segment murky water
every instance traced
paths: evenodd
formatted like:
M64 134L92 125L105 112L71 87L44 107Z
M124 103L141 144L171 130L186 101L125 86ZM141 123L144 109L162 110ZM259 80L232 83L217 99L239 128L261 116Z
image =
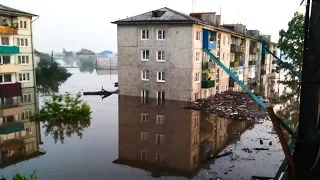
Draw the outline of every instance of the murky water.
M220 178L225 179L251 179L251 176L274 176L283 158L283 154L277 138L272 129L271 121L263 120L256 125L249 122L236 122L214 117L197 111L183 109L185 104L175 101L168 101L164 103L153 100L146 102L139 98L127 97L118 97L118 95L112 95L102 100L101 96L84 96L83 98L90 106L93 113L90 127L84 130L82 139L77 136L66 137L62 145L58 140L56 144L51 136L44 136L42 128L41 137L43 143L40 147L45 150L46 154L6 167L0 171L1 175L9 177L17 170L23 174L27 175L35 171L40 180L54 180L58 179L71 180L85 180L90 179L94 180L107 179L150 179L154 178L167 179L181 179L185 178L200 179ZM104 71L89 73L79 72L79 69L68 69L74 75L68 79L66 83L61 86L60 93L69 92L74 95L78 92L101 90L102 86L106 90L115 90L113 83L118 81L116 72ZM231 152L232 154L213 160L205 161L209 156ZM245 148L263 148L270 148L266 151L256 151L248 152L242 150ZM40 107L42 101L44 97L40 97ZM258 142L263 139L263 146Z

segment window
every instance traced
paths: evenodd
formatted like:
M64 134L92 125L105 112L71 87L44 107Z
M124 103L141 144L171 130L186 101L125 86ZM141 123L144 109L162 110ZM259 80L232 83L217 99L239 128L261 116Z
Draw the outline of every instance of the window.
M22 82L29 82L30 80L30 73L19 73L19 81Z
M196 61L200 61L200 52L196 52Z
M144 98L149 98L149 91L147 90L141 90L141 97Z
M141 141L146 142L148 141L149 133L145 132L141 132Z
M165 92L161 91L157 91L157 99L161 99L161 100L165 99Z
M224 46L226 42L226 37L224 35L223 37L223 42Z
M198 144L199 140L199 134L198 134L194 136L193 135L192 141L193 146L194 145Z
M149 38L149 31L147 30L141 30L141 39L144 40L148 40Z
M0 56L0 64L10 64L10 56Z
M33 134L33 130L32 126L28 126L30 127L25 128L26 135L32 135Z
M165 30L158 30L157 33L157 40L164 40L165 38Z
M9 45L9 37L1 37L1 45Z
M141 71L141 80L148 81L149 79L149 71L147 70L143 70L145 71Z
M164 135L160 134L156 134L156 144L163 144L164 142Z
M197 116L193 118L193 127L198 127L200 123L200 118L201 117Z
M0 83L11 83L12 82L12 78L11 74L0 74Z
M28 39L26 38L17 38L17 46L22 46L20 47L28 46Z
M162 163L162 154L160 153L156 153L156 162L160 163L161 161Z
M222 56L222 60L224 63L225 54L224 52Z
M32 101L31 94L32 93L28 94L23 94L22 96L22 100L20 101L25 102L31 102Z
M165 61L165 52L163 51L157 51L157 61Z
M198 159L197 155L194 155L193 158L192 163L194 164L198 164Z
M200 72L197 72L195 75L195 82L200 82Z
M230 61L234 61L234 55L235 54L231 53L231 57Z
M195 96L195 100L196 100L200 99L200 93L198 92L194 94Z
M165 72L160 72L162 71L158 72L157 73L157 82L165 82Z
M164 115L157 115L156 118L156 124L159 125L164 125L165 117Z
M149 122L148 121L149 114L147 113L141 113L141 122L145 123Z
M141 59L144 61L148 61L149 59L149 50L142 50L141 53Z
M147 151L141 150L141 160L147 160Z
M200 42L201 38L201 31L197 31L196 34L196 40L199 40Z
M32 111L31 110L28 110L24 111L21 115L21 120L26 120L30 118L32 114Z
M18 64L29 64L29 56L18 56Z
M27 28L27 21L20 21L20 25L19 28L23 28L23 29Z

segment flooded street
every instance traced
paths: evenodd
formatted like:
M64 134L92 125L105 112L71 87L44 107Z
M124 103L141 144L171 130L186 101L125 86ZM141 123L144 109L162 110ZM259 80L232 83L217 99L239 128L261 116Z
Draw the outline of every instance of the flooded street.
M217 117L198 111L185 109L186 104L176 101L170 101L160 102L152 99L148 101L132 97L120 97L114 94L102 100L101 96L83 96L83 100L90 105L92 112L91 127L84 129L82 139L75 134L70 137L64 137L64 141L55 141L51 135L45 136L44 129L41 129L41 139L43 143L40 147L46 154L1 169L0 174L10 178L17 170L23 174L28 175L35 171L39 179L50 180L62 179L66 180L135 179L150 179L154 178L167 179L218 179L251 179L251 176L262 176L273 177L277 171L284 157L277 135L273 132L272 123L268 120L261 120L257 123L245 121L232 121ZM77 92L92 91L99 91L102 87L106 90L115 91L114 83L118 81L117 71L80 72L77 68L68 70L73 74L60 88L60 93L70 92L74 96ZM205 160L209 157L229 152L229 155L209 160ZM40 108L45 97L39 97ZM269 150L254 150L254 148L266 148Z

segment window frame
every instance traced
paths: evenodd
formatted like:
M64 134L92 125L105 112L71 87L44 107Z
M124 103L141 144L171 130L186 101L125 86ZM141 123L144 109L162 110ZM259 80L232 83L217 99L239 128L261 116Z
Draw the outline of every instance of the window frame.
M144 61L149 61L150 59L150 50L144 49L146 50L141 50L141 60Z
M141 30L141 40L149 40L149 30L148 29L143 29ZM145 38L144 38L144 35L145 35ZM144 33L146 33L144 34Z
M164 29L158 29L157 32L157 40L162 41L166 39L166 34ZM159 38L159 35L161 35L161 38ZM162 33L159 33L160 32Z
M163 71L157 71L157 82L161 82L161 83L165 82L165 72ZM159 75L160 74L162 75ZM160 78L162 79L159 79Z

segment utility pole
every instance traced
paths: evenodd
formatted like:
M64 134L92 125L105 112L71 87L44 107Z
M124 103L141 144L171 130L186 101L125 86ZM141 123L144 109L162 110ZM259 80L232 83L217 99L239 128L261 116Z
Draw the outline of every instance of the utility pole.
M320 14L320 0L312 0L310 22L309 19L309 14L310 0L307 0L305 30L305 46L303 63L302 68L301 96L300 101L300 112L299 119L298 136L293 155L294 163L296 167L297 180L304 179L312 180L317 178L312 172L316 163L318 164L317 159L319 148L319 140L317 140L318 122L319 91L320 83L319 84L320 74L320 20L319 22Z

